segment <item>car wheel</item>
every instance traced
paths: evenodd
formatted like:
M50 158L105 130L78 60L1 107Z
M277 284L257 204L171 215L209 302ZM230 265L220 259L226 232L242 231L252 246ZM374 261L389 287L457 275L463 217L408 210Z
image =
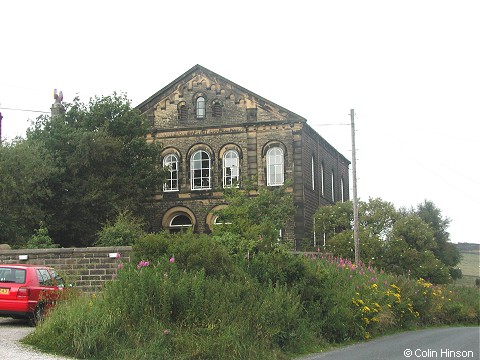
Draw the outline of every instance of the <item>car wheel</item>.
M30 320L31 327L32 326L36 326L42 321L44 317L45 307L43 304L37 304L37 305L34 311Z

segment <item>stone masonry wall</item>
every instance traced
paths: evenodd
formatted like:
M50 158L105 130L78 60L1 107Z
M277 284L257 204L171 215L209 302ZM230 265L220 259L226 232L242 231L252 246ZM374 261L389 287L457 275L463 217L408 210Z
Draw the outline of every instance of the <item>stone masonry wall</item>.
M124 247L101 247L79 248L41 249L0 250L0 264L29 264L49 266L53 267L57 270L67 283L71 283L76 288L83 292L92 293L98 291L102 288L106 281L112 280L120 262L125 263L131 262L132 248L126 246ZM120 253L122 258L109 257L116 253ZM19 260L26 255L28 260Z

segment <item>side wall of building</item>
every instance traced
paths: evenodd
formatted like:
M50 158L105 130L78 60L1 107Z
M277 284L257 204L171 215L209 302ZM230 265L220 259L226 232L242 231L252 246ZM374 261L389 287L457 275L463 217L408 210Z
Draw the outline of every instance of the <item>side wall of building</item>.
M319 207L333 204L339 201L349 201L349 161L340 154L327 142L317 133L306 124L302 130L302 161L303 207L304 230L303 246L306 247L317 245L321 240L321 234L314 233L314 225L313 218L314 214Z

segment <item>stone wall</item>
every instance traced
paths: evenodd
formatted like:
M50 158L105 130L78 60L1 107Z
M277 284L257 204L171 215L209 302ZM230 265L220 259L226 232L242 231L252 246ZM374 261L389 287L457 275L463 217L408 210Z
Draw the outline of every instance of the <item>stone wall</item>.
M92 247L88 248L37 249L0 250L0 264L30 264L50 266L55 268L64 278L66 282L70 283L81 291L91 293L95 292L101 289L105 283L113 278L118 268L119 262L126 263L130 262L132 251L132 247ZM121 254L121 258L117 258L114 254Z

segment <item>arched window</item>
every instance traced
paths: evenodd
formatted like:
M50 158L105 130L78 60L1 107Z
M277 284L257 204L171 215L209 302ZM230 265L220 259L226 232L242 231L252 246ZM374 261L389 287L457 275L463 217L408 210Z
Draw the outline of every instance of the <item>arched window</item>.
M203 96L199 96L196 100L196 117L200 119L201 118L205 118L206 112L205 103L205 99Z
M323 161L320 165L320 188L321 194L323 197L324 193L324 187L325 179L324 168Z
M315 190L315 161L313 156L312 155L311 162L311 176L312 186L312 190Z
M284 181L284 154L283 150L279 147L273 147L268 150L266 155L267 169L267 186L279 186L283 185Z
M212 117L217 118L218 118L222 117L222 105L220 101L218 100L214 100L212 103Z
M230 187L234 184L238 185L240 179L239 176L239 156L237 151L233 150L228 150L223 156L223 187Z
M194 190L211 189L211 163L210 156L206 151L200 150L193 154L190 161L190 165L191 189Z
M213 225L230 225L233 223L221 216L217 216L214 218Z
M331 179L331 198L332 202L335 202L335 178L333 169L332 168Z
M183 101L183 103L179 104L178 109L178 118L180 121L184 121L187 120L188 112L188 110L186 105Z
M192 227L192 222L190 218L185 214L178 214L174 216L173 216L169 224L169 229L170 233L176 233L189 228Z
M341 201L344 202L345 202L344 184L344 182L343 177L341 177L340 180L340 189L341 195L340 193Z
M178 182L178 157L174 154L169 154L164 158L163 162L163 166L169 170L166 181L163 186L164 191L179 191Z

